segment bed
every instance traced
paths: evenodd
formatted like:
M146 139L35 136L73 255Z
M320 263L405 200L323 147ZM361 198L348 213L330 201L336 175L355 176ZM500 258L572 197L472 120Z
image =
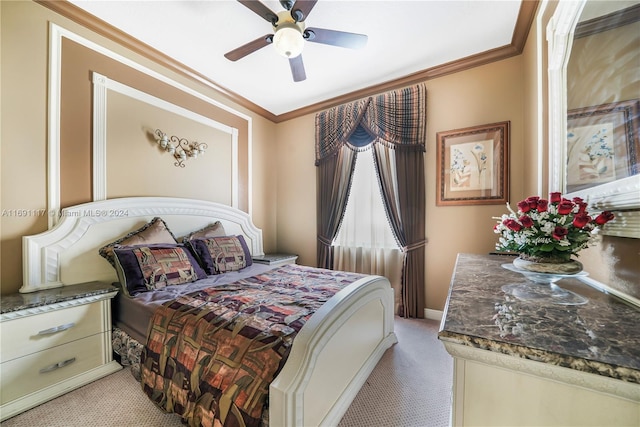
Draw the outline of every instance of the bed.
M208 301L217 298L222 289L237 287L240 282L253 287L257 280L283 282L287 276L318 275L323 271L303 266L289 265L275 269L256 263L216 275L209 274L185 286L167 286L145 293L126 295L130 278L116 275L116 271L98 252L109 243L160 218L177 240L218 223L223 228L225 236L235 236L235 243L240 239L248 260L263 253L262 231L254 225L249 215L235 208L207 201L164 197L138 197L113 199L79 205L64 209L56 226L47 232L23 238L23 292L94 281L125 284L114 303L114 330L134 343L146 340L150 327L145 332L145 324L160 316L158 308L178 304L177 313L193 303L195 293ZM341 277L332 279L343 283L328 294L326 301L316 302L315 311L307 316L295 336L268 386L268 416L263 418L272 426L287 426L336 425L387 348L397 342L393 327L393 290L385 277L334 273ZM131 317L131 306L144 313L142 322ZM149 361L153 353L151 340L145 350ZM143 303L135 299L142 294Z

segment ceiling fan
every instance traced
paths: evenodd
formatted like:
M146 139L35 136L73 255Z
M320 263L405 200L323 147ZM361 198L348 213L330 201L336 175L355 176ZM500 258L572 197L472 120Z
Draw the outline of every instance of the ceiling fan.
M225 54L226 58L232 61L236 61L270 44L274 44L277 51L282 55L288 58L294 81L298 82L307 79L301 54L305 41L355 49L363 47L367 42L368 37L366 35L313 27L306 28L304 22L318 0L279 0L285 10L278 13L274 12L258 0L237 0L242 4L271 24L273 28L273 34L267 34L241 46Z

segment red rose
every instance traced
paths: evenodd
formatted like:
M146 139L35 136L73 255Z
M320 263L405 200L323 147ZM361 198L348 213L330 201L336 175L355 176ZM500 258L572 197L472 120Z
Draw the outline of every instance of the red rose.
M581 201L577 201L575 200L580 198L575 198L574 201L577 204L579 208L577 213L586 213L587 203L584 202L580 200Z
M532 219L528 216L524 215L520 217L519 220L523 227L527 228L531 228L532 227L534 223Z
M569 214L572 210L574 206L573 202L569 201L570 200L563 199L558 205L558 214L564 215Z
M556 226L553 232L552 237L557 240L562 240L562 238L568 234L568 230L565 228L560 226Z
M586 225L591 221L591 217L587 214L582 212L579 212L579 213L575 215L572 222L574 226L578 228L582 228Z
M531 196L527 198L526 201L529 205L530 209L536 209L537 207L537 203L539 199L539 197L537 196Z
M559 192L554 192L550 193L550 202L553 203L559 203L562 199L561 193Z
M528 202L525 200L521 201L517 204L517 205L519 209L522 213L526 213L531 209Z
M540 212L546 212L548 208L548 201L544 199L539 199L537 202L537 210Z
M577 204L583 203L585 201L582 198L578 197L574 197L572 201Z
M603 225L610 221L614 219L614 214L608 211L605 211L601 213L596 217L595 222L598 225Z
M503 222L503 223L506 227L513 231L519 231L523 228L522 227L518 222L513 219L508 219Z

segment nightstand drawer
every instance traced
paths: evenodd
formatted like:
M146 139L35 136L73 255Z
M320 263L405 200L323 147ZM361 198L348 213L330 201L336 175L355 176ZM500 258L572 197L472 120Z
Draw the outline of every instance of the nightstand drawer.
M98 303L86 304L40 314L22 317L14 320L8 320L0 323L0 362L5 362L29 354L57 346L104 331L103 323L102 304Z
M66 379L100 366L104 363L104 352L105 333L100 333L86 338L3 363L0 367L1 377L0 404L4 404L18 398L53 385Z

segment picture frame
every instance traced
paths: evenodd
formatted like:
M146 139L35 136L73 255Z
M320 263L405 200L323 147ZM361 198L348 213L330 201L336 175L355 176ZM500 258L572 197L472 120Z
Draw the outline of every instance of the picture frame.
M571 192L578 191L615 181L638 174L640 170L640 144L638 135L640 103L639 99L622 101L569 110L567 114L566 178L566 191Z
M509 159L510 121L504 121L495 123L440 132L437 133L437 189L436 206L505 204L508 200L509 194Z

